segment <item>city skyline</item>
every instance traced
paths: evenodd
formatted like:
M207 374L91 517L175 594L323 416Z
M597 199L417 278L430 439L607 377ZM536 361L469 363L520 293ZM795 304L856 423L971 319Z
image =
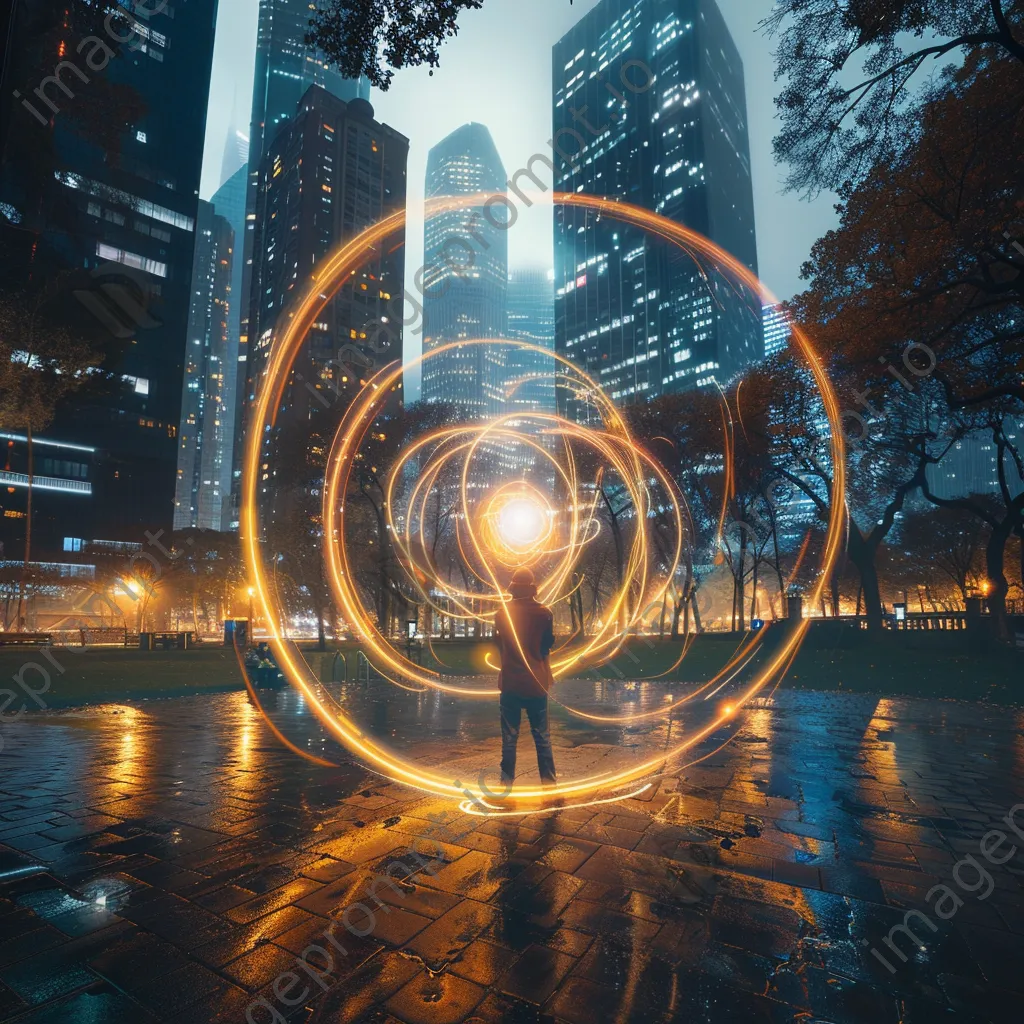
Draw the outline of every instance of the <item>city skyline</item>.
M550 46L595 6L598 0L556 0L490 0L483 10L467 12L460 21L460 35L444 44L439 69L416 68L398 71L388 93L373 91L371 98L379 118L410 137L407 290L414 294L413 274L423 265L421 191L428 150L457 127L472 120L488 124L503 162L507 168L522 168L535 153L551 152L551 83ZM803 287L798 275L814 241L837 223L834 194L824 192L811 203L781 191L784 169L775 165L770 148L776 117L773 99L777 92L770 42L756 26L771 11L771 0L721 0L720 8L740 52L746 73L756 225L762 252L758 262L766 285L783 300ZM202 195L206 196L216 185L236 87L244 92L246 79L251 77L251 59L245 57L246 47L255 45L255 10L244 0L221 0L221 17L231 32L219 35ZM545 269L553 264L550 196L541 196L532 208L524 208L514 229L508 232L510 266ZM406 361L419 355L418 339L410 334L406 346ZM416 395L416 368L406 382L407 395ZM500 59L508 51L518 54L515 63Z

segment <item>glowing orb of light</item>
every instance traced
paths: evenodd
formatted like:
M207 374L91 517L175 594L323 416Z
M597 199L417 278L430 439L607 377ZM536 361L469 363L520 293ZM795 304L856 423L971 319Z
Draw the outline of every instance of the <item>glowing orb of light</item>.
M547 526L545 512L538 503L527 498L516 498L505 504L498 515L498 528L504 541L514 550L531 548L543 535Z

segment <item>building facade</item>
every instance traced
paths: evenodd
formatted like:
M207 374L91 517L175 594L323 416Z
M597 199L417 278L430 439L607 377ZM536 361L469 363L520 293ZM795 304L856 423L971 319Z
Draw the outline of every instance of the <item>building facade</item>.
M268 147L260 169L250 314L253 333L246 401L254 401L259 381L282 312L307 287L318 262L334 248L405 205L408 140L397 131L375 120L372 106L362 98L345 102L314 86L305 95L294 117ZM310 436L326 433L369 375L402 355L402 327L391 314L403 304L405 263L403 228L352 275L316 321L295 364L292 384L286 391L279 420ZM387 415L394 415L401 401L400 385Z
M764 357L769 358L783 351L788 347L791 335L791 327L789 318L782 308L780 304L765 304L762 311L763 315Z
M603 0L553 47L553 140L556 187L559 191L618 198L674 220L708 237L756 274L757 262L743 68L738 52L714 0ZM759 297L735 294L732 283L711 267L701 267L682 250L649 234L583 208L555 206L555 350L594 376L615 401L649 400L663 393L724 382L763 355Z
M495 344L451 349L423 363L422 394L424 401L449 403L471 419L501 414L505 409L506 354L508 271L507 210L499 204L486 204L486 196L506 193L506 172L488 129L480 123L466 123L429 151L424 189L428 206L424 229L423 350L425 354L456 341L494 338ZM429 213L429 200L440 197L468 197L465 206Z
M235 424L228 402L228 386L238 364L231 360L230 316L234 231L227 219L217 214L212 203L199 201L189 326L186 346L173 529L199 528L221 532L230 513L231 473L231 435Z
M240 355L245 360L251 331L248 323L251 299L251 281L261 164L267 147L295 115L300 102L312 86L320 87L340 100L369 99L370 88L368 79L348 80L326 65L322 53L306 45L304 39L309 26L311 7L308 0L259 0L254 80L247 156L248 176L246 206L246 230L242 246L243 264L240 328Z
M555 413L554 304L553 271L540 269L517 269L510 272L508 291L508 338L525 342L548 350L550 355L509 346L507 376L509 390L507 411L512 412L521 409L525 411Z
M4 64L1 103L9 104L0 167L1 289L35 296L45 317L91 345L99 360L86 385L62 402L40 440L89 450L89 460L59 458L53 465L87 465L66 478L56 471L51 488L37 495L33 550L41 558L64 551L64 538L133 542L149 532L172 528L182 385L200 178L216 16L216 0L131 0L114 10L78 1L17 5L11 59ZM20 546L8 536L7 552ZM16 483L14 502L25 493ZM23 458L15 440L13 458Z
M246 392L246 366L240 343L243 297L243 282L244 262L240 248L245 236L245 208L248 178L248 164L242 164L220 187L210 200L216 214L224 218L230 224L234 238L231 257L230 297L228 313L228 337L226 361L226 379L223 393L225 410L233 426L224 437L221 458L224 464L230 467L231 481L229 509L222 524L222 530L238 530L237 483L239 476L237 455L241 437L243 400Z
M939 463L928 466L926 470L930 488L937 497L950 500L976 495L1000 496L1003 492L1000 480L999 451L990 431L975 431L954 442ZM1007 453L1003 458L1003 468L1007 489L1013 499L1024 490L1024 482L1011 454ZM1001 425L1008 445L1020 452L1024 449L1024 424L1008 417Z

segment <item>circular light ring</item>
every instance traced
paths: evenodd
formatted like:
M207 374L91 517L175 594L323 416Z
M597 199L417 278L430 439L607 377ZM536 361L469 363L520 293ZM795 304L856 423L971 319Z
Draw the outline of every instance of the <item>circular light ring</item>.
M339 425L328 462L323 493L323 512L327 576L339 609L371 648L375 661L397 675L449 693L474 696L494 696L497 691L454 685L409 659L381 633L373 615L361 604L342 531L344 501L363 441L381 407L406 368L396 361L380 371L354 400ZM507 430L508 420L528 418L546 424L554 435L577 439L592 445L625 485L639 518L645 519L651 505L646 473L657 479L665 493L675 498L678 493L662 467L625 432L625 424L616 412L616 425L623 435L587 428L551 413L518 413L485 423L442 429L408 447L407 460L435 440L463 442L455 450L469 449L462 463L461 492L465 501L473 452L486 441L522 435ZM553 656L550 667L556 680L609 660L622 648L642 609L663 599L681 554L683 530L679 501L673 500L674 544L664 581L649 588L649 556L646 530L635 529L625 560L624 579L629 583L618 591L602 626L578 648ZM498 606L503 591L475 528L472 515L465 520L469 546L488 575L480 577L490 592L482 597ZM554 574L539 586L541 601L552 601L561 592L581 541L570 542ZM419 576L430 577L429 567L418 565L407 543L402 550L415 570L409 575L425 599L430 600ZM457 348L494 345L493 338L459 341L435 349L412 364ZM385 501L389 517L394 507L393 488L401 470L401 464L390 474ZM538 444L535 449L550 458L572 494L577 482ZM579 512L574 502L570 509L569 537L579 539ZM597 385L563 359L566 366L597 394ZM463 617L477 619L482 616L464 603ZM401 536L392 517L388 524L395 539ZM454 590L468 601L480 597L470 592ZM523 348L550 355L550 351L524 343ZM434 476L429 472L421 475L418 489ZM630 604L630 590L636 590L641 599Z
M332 714L319 697L320 684L295 647L284 639L281 623L272 601L260 551L256 498L261 443L266 429L273 424L294 358L317 316L359 265L376 252L381 243L405 225L405 212L400 210L337 249L321 262L311 287L288 314L290 320L272 346L253 409L244 454L240 526L245 557L262 616L270 628L270 642L281 669L302 694L325 727L352 752L395 781L441 796L485 802L487 795L471 785L457 784L438 772L408 762L369 737L343 713ZM722 708L707 724L670 748L629 767L566 782L550 789L523 787L514 790L516 798L542 806L552 796L581 802L600 793L620 791L674 763L732 719L735 711L783 673L795 656L810 623L802 619L726 710ZM769 302L775 298L743 264L699 234L650 211L615 200L576 194L556 193L554 204L589 209L642 229L682 248L700 265L699 256L703 256ZM820 572L809 599L815 604L822 594L841 545L845 492L845 455L838 400L821 363L805 333L794 324L791 334L818 387L831 431L833 482L828 528ZM463 207L475 197L448 197L427 202L427 215ZM624 422L612 405L606 424L621 431ZM352 621L363 627L371 624L353 608ZM329 553L337 550L333 532L327 534Z

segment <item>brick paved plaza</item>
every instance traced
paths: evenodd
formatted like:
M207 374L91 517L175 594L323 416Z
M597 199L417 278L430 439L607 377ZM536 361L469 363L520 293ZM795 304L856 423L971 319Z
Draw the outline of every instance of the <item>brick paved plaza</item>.
M735 741L623 804L489 820L368 773L350 761L328 769L303 760L280 745L242 692L34 716L4 726L0 786L0 1019L44 1024L164 1021L370 1021L433 1024L463 1021L809 1021L925 1024L1016 1019L1024 996L1024 847L999 867L982 856L983 837L1024 797L1024 714L977 705L784 692L747 710ZM265 697L273 720L297 746L330 759L343 759L297 696L288 690ZM419 739L421 756L455 760L474 730L441 715ZM603 757L602 737L572 737L563 729L555 734L560 761ZM519 746L524 768L533 762L527 733ZM942 882L949 895L927 902L926 893Z

